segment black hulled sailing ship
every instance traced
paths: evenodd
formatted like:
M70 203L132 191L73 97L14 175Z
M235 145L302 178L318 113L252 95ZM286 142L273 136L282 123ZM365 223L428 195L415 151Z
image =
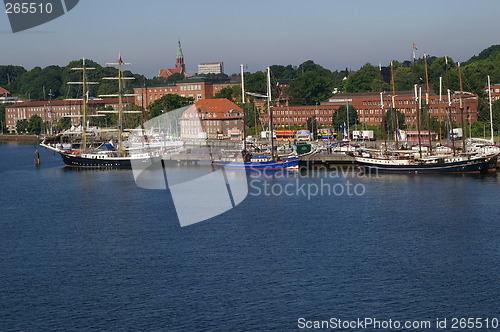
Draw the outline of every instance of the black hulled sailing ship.
M422 155L422 144L420 134L420 109L419 105L422 100L417 91L417 85L415 85L415 110L417 115L418 137L419 141L418 145L419 149L419 153L410 153L402 154L399 152L391 153L388 151L381 151L377 154L370 154L355 157L356 161L364 172L369 173L405 173L409 174L428 173L485 173L496 170L498 154L482 154L468 153L465 144L465 138L462 138L463 144L463 149L461 154L457 154L454 147L452 155L436 154L429 153L428 155ZM463 115L462 98L463 94L462 81L460 73L460 64L458 64L458 70L460 82L460 110L462 121L462 132L463 130ZM429 144L430 152L432 152L432 143L430 139L430 128L429 131ZM427 79L427 67L425 60L426 72ZM427 92L428 94L429 88L427 83ZM425 109L428 111L428 104Z
M130 169L132 160L144 160L151 157L151 152L147 153L140 153L142 152L133 153L129 150L124 148L123 139L123 97L130 96L123 93L123 81L127 79L135 79L131 77L124 77L120 66L128 64L123 62L122 58L120 55L117 63L108 63L108 65L114 65L118 67L118 73L117 77L103 78L118 81L118 93L114 95L102 95L99 97L118 97L118 111L110 111L118 114L118 123L117 127L118 145L116 147L108 143L102 143L99 147L89 148L87 145L87 128L86 128L88 92L88 85L96 83L86 81L86 71L94 68L89 68L85 66L85 61L84 59L82 68L73 68L73 69L82 71L82 82L75 82L72 84L80 84L83 86L82 111L82 134L81 145L79 149L67 149L55 148L51 145L43 141L41 145L57 152L61 155L65 166L69 167L88 168L100 169L103 168L119 168Z

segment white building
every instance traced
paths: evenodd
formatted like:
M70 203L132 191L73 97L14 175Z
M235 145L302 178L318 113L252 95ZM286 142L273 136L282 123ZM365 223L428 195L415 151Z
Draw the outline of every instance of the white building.
M200 63L198 66L198 74L217 74L224 73L223 62L214 62L212 63Z

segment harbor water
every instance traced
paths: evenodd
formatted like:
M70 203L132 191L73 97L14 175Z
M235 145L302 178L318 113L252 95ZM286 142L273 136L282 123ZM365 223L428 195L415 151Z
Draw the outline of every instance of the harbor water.
M271 174L249 175L248 195L238 206L216 217L187 227L180 226L170 192L166 190L148 190L137 186L130 170L81 171L64 168L60 156L34 145L0 144L0 331L293 331L328 323L328 329L340 321L352 323L367 319L379 321L381 330L396 322L416 324L406 330L438 330L438 323L450 330L458 319L478 318L499 329L500 309L500 175L394 175L362 176L354 169L326 171L305 171L284 176ZM374 326L344 325L344 330L366 329L375 330ZM34 166L35 147L40 153L40 166Z

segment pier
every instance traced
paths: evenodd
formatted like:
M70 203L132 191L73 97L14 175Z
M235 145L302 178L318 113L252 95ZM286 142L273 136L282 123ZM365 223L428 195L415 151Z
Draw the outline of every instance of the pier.
M336 166L342 166L357 165L356 161L354 157L346 154L340 153L315 153L303 156L299 156L299 165L312 167L323 166L329 167Z

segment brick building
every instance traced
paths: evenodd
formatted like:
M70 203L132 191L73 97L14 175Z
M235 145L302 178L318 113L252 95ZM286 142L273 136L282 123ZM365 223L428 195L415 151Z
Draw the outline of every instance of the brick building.
M169 86L159 87L135 88L134 91L136 105L146 107L158 99L168 94L176 94L185 97L190 97L197 101L197 100L213 98L221 89L241 84L234 82L222 83L216 83L202 77L194 78L190 78Z
M243 110L235 104L227 99L203 99L196 102L184 112L179 119L182 138L207 138L211 139L226 138L230 136L236 137L239 136L240 138L243 131Z
M285 127L292 125L305 126L308 118L311 117L316 118L320 126L331 126L334 113L341 106L352 106L357 110L359 122L369 125L381 125L383 116L392 104L392 94L387 92L382 93L382 97L379 92L369 92L365 93L345 93L337 94L326 100L319 105L305 106L285 106L273 108L273 122L276 127ZM448 97L444 95L441 101L439 96L433 93L429 93L429 107L431 116L443 120L450 114L453 122L457 124L461 122L460 107L460 94L455 94L451 96L451 106L448 108ZM413 91L397 91L395 98L395 108L405 115L407 125L414 126L416 122L415 100ZM478 113L478 96L473 94L464 92L462 96L464 120L468 122L473 122L477 121ZM267 113L261 115L261 120L266 124L268 120ZM500 86L498 86L498 98L500 98ZM425 92L422 100L425 105ZM384 107L381 107L381 98L382 98Z
M500 99L500 84L492 84L491 87L491 91L492 102L495 102L496 100ZM489 93L488 91L490 88L490 87L486 86L484 88L486 97L488 97Z
M81 101L63 100L55 100L51 101L39 101L23 102L6 107L5 114L7 130L11 133L15 133L17 121L22 120L28 120L34 115L40 116L44 122L49 122L54 123L63 117L70 117L74 125L79 124L83 106ZM107 106L112 106L116 111L118 108L118 98L107 98L103 99L93 99L88 101L88 115L96 114L100 110ZM134 102L134 98L123 98L123 104Z

